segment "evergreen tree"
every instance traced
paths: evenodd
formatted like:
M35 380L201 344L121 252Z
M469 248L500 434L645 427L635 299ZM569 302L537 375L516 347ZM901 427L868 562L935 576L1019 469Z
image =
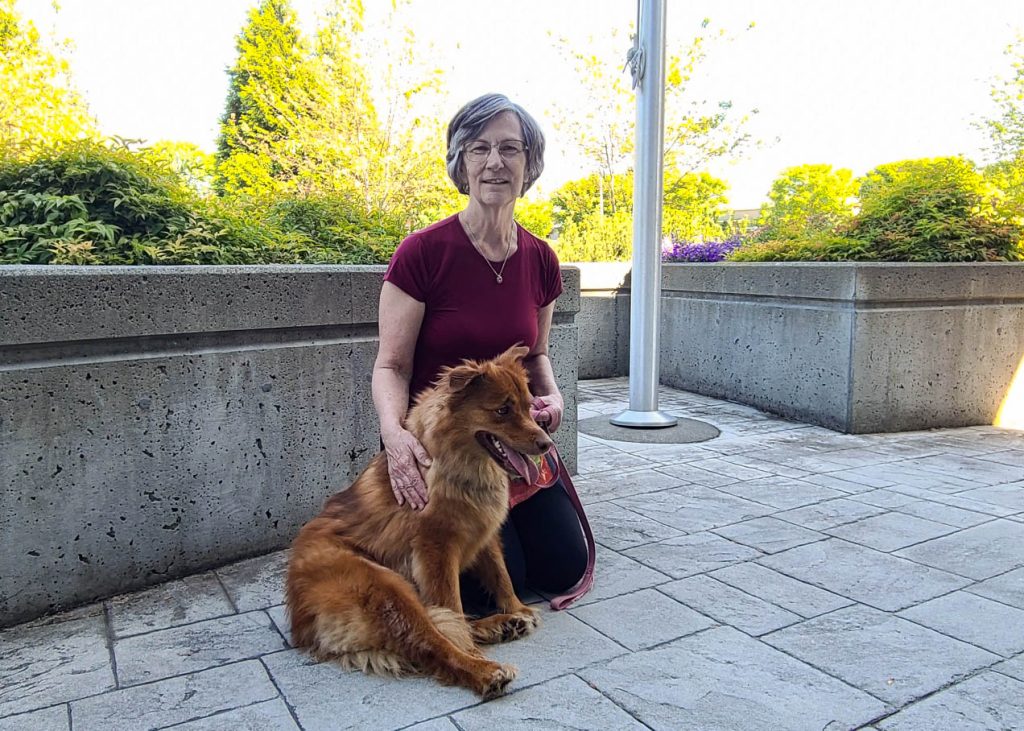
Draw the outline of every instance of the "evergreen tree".
M219 192L260 195L289 189L297 170L288 160L291 132L302 112L302 104L296 104L296 98L315 96L315 76L311 67L309 50L301 35L296 14L288 0L262 0L258 6L250 11L247 24L237 38L238 58L229 71L229 89L218 142L216 187Z

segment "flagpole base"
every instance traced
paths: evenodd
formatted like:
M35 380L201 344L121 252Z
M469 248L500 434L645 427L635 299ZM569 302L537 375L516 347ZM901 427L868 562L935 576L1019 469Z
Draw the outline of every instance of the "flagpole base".
M630 428L647 429L654 429L671 427L677 425L678 418L660 411L642 411L626 410L611 418L610 421L613 425Z

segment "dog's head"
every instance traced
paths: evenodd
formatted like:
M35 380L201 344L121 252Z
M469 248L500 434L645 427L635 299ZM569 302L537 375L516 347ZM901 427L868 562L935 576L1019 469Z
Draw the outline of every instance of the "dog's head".
M473 433L479 445L504 469L511 475L520 477L531 484L536 481L539 470L534 458L547 452L553 442L547 434L530 416L531 397L528 386L527 372L521 360L530 352L525 346L514 346L496 358L488 361L466 362L443 372L439 384L449 392L449 405L459 427Z

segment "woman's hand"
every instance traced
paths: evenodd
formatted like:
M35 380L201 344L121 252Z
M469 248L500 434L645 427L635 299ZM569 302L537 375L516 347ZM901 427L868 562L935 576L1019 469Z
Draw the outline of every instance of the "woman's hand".
M432 461L430 456L420 442L406 429L399 429L383 438L392 489L399 506L407 502L415 510L423 509L428 500L425 479L426 470Z
M560 425L564 408L564 402L558 392L542 396L534 397L531 404L530 415L535 421L546 429L548 433L554 433Z

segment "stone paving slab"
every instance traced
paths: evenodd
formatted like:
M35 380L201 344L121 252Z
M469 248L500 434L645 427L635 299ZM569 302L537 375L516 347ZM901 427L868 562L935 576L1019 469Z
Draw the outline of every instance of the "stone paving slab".
M708 576L806 618L817 616L853 604L851 600L800 581L755 563L748 562L731 566L711 572Z
M596 503L587 509L587 515L593 532L603 546L618 551L667 539L684 535L684 532L641 515L611 502Z
M959 528L966 528L993 520L991 515L955 507L950 505L934 502L930 500L916 500L899 506L895 510L896 514L910 515Z
M955 729L1020 727L1024 656L1024 432L986 427L851 436L770 416L747 406L663 388L663 409L716 426L721 436L698 445L661 445L578 437L581 474L576 482L599 541L594 590L566 612L554 613L538 593L522 597L543 611L543 623L534 636L485 650L491 657L520 667L507 697L485 704L467 690L441 686L429 678L374 678L313 661L290 646L282 588L288 553L280 551L0 632L0 731L115 729L252 730L364 729L458 731L480 728L834 729ZM579 384L580 416L617 413L628 406L626 380L609 379Z
M197 673L115 691L71 702L71 717L74 731L145 731L210 716L219 712L233 709L276 698L278 693L259 660L250 660L237 664L227 665Z
M0 631L0 717L36 709L110 690L116 686L107 643L104 615L101 607L94 606L67 615L41 620Z
M738 729L809 730L855 728L883 714L886 709L880 701L731 628L715 628L655 649L633 653L580 673L581 677L654 730L701 729L705 731L734 731Z
M600 729L604 731L639 731L647 728L610 700L575 675L567 675L530 688L494 702L477 706L453 715L454 720L462 731L493 731L497 729L515 729L519 731L573 731L581 729Z
M873 506L848 498L839 498L828 500L816 504L776 513L774 517L813 530L820 531L885 513L886 509Z
M995 673L983 673L955 685L919 702L878 723L877 727L883 731L930 731L954 727L959 730L982 729L996 731L1024 728L1024 683Z
M283 649L286 645L265 611L255 611L117 640L114 644L114 653L117 663L118 679L122 687L190 673L240 660L257 657Z
M68 731L70 727L69 711L66 705L60 705L49 708L27 713L7 717L0 720L0 731Z
M243 612L270 607L281 603L284 586L284 578L287 567L287 552L278 552L236 563L216 571L232 602L239 612Z
M1024 565L1024 525L1007 520L996 520L985 524L965 529L954 534L929 541L897 552L901 556L925 565L978 580L989 578Z
M764 553L777 553L801 545L827 539L824 534L770 516L745 521L713 529L713 533L737 543L753 548Z
M116 597L108 602L111 626L115 636L121 638L232 614L235 610L216 575L211 572L166 583L143 592Z
M779 477L768 477L729 484L720 488L724 492L780 510L793 509L835 498L843 497L846 493L798 479Z
M971 582L963 577L845 541L834 538L826 541L809 544L758 559L758 563L800 580L856 601L887 611L897 611L965 586Z
M713 620L663 593L667 584L660 587L661 591L648 589L571 609L571 614L611 639L631 650L646 649L716 625ZM629 621L624 622L622 617L629 617Z
M1024 609L1024 568L1019 568L975 584L965 589L970 592L993 599L1020 609Z
M367 676L357 672L344 670L332 663L317 663L295 649L265 657L263 661L281 692L289 701L299 725L306 731L341 731L345 729L398 729L417 722L449 714L476 704L478 699L469 691L459 688L441 686L431 679L418 677L397 680L389 678Z
M778 631L763 638L765 642L892 705L901 705L926 695L999 660L999 656L925 628L888 613L859 605L842 609Z
M701 532L627 550L624 554L676 579L711 571L758 557L760 553L750 548L733 542L709 532Z
M762 516L772 512L773 508L698 485L689 485L640 496L613 501L618 505L684 532L698 532Z
M890 552L954 532L956 528L937 522L904 514L887 513L824 530L826 534L884 552Z
M171 727L177 731L300 731L284 701L278 698L273 700L260 702L247 706L219 713Z
M759 636L800 621L800 616L787 610L774 606L759 598L706 575L700 575L665 584L659 590L680 602L724 624L734 627L754 636Z
M986 598L962 591L958 591L923 603L900 612L898 616L911 620L949 636L975 645L991 652L1010 657L1024 650L1024 611Z

